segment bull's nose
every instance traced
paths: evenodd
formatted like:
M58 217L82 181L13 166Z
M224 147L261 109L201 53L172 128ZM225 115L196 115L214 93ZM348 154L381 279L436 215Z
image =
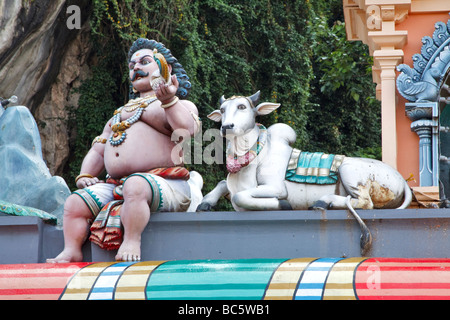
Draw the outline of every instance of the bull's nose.
M227 125L222 125L221 130L223 135L225 135L227 130L230 130L234 128L234 124L229 124Z

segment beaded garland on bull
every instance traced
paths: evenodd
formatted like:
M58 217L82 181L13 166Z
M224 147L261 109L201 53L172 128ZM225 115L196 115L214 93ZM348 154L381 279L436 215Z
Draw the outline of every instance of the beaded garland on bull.
M147 97L130 100L125 106L121 107L115 111L112 121L112 129L113 133L109 140L110 144L114 146L119 146L126 138L126 134L125 130L129 128L133 124L139 120L144 110L148 105L157 100L156 95L151 97ZM121 112L123 109L128 112L131 112L137 109L136 113L125 121L121 121Z
M237 156L230 153L230 143L228 143L226 164L227 170L231 173L235 173L239 172L242 168L247 166L251 162L255 159L265 145L267 138L267 129L261 124L256 124L259 128L260 132L257 141L247 153L241 156Z

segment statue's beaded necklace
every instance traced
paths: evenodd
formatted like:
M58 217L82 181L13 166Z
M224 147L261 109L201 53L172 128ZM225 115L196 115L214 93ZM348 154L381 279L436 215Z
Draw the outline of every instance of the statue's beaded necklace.
M125 130L129 128L133 124L139 120L144 110L148 105L157 100L156 96L152 96L150 97L146 97L130 100L125 106L121 107L115 111L112 121L112 126L111 126L113 133L109 139L110 144L114 146L120 145L125 139L127 134L126 134ZM124 110L128 112L132 112L136 110L137 109L136 113L132 116L126 120L121 121L121 111Z

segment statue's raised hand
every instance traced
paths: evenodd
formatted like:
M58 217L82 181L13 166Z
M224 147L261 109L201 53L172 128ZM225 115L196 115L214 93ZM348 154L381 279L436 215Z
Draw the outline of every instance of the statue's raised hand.
M171 77L171 81L165 84L161 83L155 90L156 96L161 102L162 104L166 104L172 101L178 89L179 85L176 75L172 75Z

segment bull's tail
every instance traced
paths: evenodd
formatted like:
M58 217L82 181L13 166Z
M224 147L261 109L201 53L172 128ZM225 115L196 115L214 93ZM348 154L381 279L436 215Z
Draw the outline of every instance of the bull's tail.
M351 204L351 199L353 198L349 195L346 199L346 204L349 210L354 217L357 221L359 225L361 230L360 245L361 252L361 256L365 256L369 251L371 249L372 243L372 237L371 233L369 229L365 223L354 209Z
M410 204L412 200L412 193L411 189L408 184L406 180L404 182L404 200L401 206L396 209L406 209Z

